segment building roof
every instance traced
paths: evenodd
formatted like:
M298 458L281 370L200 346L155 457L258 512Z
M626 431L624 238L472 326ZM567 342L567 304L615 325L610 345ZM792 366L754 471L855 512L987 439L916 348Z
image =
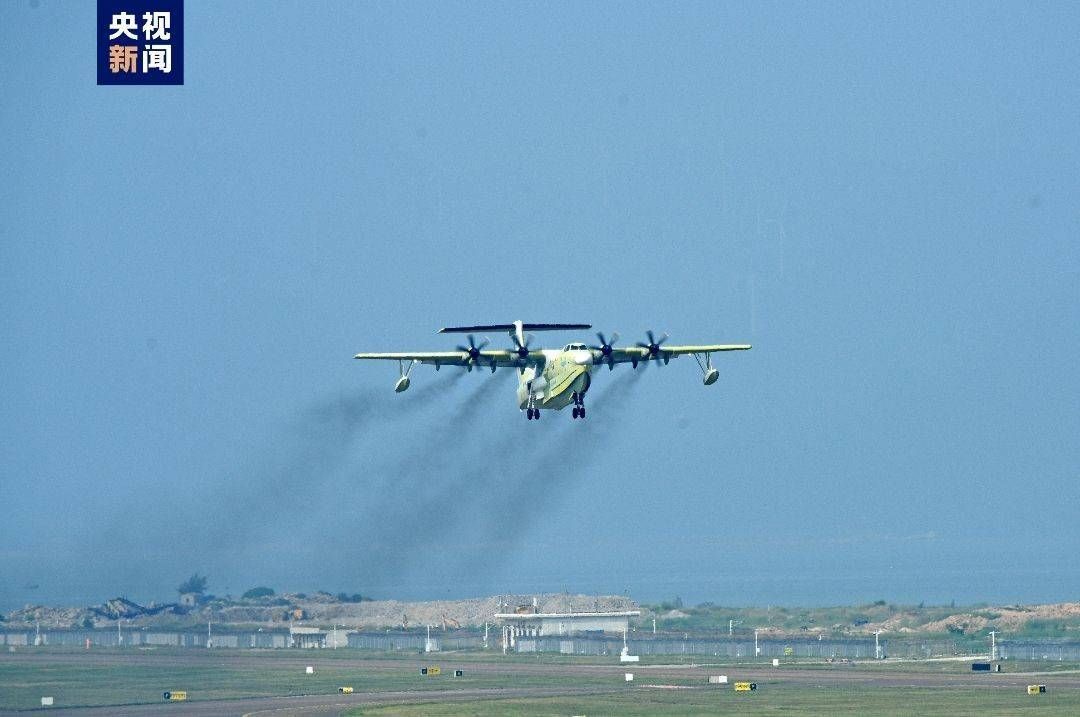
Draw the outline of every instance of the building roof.
M565 613L496 613L493 618L500 619L572 619L577 618L582 619L612 617L624 617L628 618L640 616L640 611L636 610L628 611L581 612Z

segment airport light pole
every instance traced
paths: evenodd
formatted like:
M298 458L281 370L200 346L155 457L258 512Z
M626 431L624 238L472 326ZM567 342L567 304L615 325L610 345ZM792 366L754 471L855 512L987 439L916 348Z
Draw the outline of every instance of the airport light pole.
M875 659L882 659L882 653L879 641L879 637L883 630L878 630L874 633L875 639Z
M758 639L759 629L755 627L754 632L754 642L755 656L760 656L760 651Z
M989 633L991 640L991 648L990 657L991 661L997 660L996 635L996 631L990 631Z

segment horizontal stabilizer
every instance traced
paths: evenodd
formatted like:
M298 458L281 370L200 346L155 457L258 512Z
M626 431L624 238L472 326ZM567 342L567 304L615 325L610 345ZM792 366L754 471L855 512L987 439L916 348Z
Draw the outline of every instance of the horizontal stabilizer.
M496 325L482 325L441 328L438 333L476 333L488 331L512 331L516 328L515 324L500 324ZM592 325L586 324L534 323L522 323L522 331L545 331L578 330L590 329Z

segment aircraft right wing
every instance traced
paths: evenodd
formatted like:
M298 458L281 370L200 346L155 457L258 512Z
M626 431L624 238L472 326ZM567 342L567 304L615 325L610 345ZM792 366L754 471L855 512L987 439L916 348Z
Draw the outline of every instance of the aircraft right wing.
M656 346L657 350L653 352L648 348L643 346L623 347L610 347L610 353L606 355L597 350L593 350L595 366L606 364L610 366L620 363L631 363L635 364L650 360L662 360L666 363L672 358L689 354L707 354L715 352L748 350L753 347L748 344L716 344L700 345L668 346L660 344Z

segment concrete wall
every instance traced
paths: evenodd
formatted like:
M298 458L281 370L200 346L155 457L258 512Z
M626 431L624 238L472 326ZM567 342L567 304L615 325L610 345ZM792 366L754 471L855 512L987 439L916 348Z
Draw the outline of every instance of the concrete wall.
M643 655L699 655L705 657L743 658L753 657L755 648L753 639L651 638L628 638L627 643L630 654ZM758 644L760 657L807 657L864 659L874 657L874 640L781 640L759 639ZM540 652L585 655L606 655L617 656L622 651L622 638L585 636L554 637L517 637L516 652ZM883 647L887 648L886 642L882 641Z
M115 629L93 630L41 630L42 645L84 647L88 639L92 647L141 646L206 648L207 635L205 631L197 632L122 629L120 640ZM212 632L213 647L218 648L282 648L287 646L288 632L242 632ZM13 646L32 646L37 636L34 630L13 632L0 632L0 645Z
M390 632L357 632L348 634L348 644L349 648L389 651L401 650L415 652L420 652L424 647L427 633L415 633L399 631ZM480 649L484 646L482 636L465 631L435 634L431 638L436 650L457 650ZM490 647L497 647L498 634L492 632Z
M628 644L632 655L696 655L730 658L754 657L753 637L689 639L660 636L654 637L632 632ZM761 638L758 643L761 658L779 657L871 659L874 655L874 639L822 639L803 638L787 640ZM576 636L516 637L516 651L618 656L622 648L621 636ZM1009 660L1080 661L1080 641L1000 639L998 643L999 658ZM973 647L970 642L936 639L882 639L880 643L888 657L920 658L972 654L973 650L988 653L989 645ZM401 650L415 652L423 650L425 632L350 632L345 636L348 648L389 651ZM206 631L125 630L121 631L124 646L145 646L206 648ZM286 631L213 632L214 649L254 648L282 649L287 647L289 636ZM117 647L117 630L41 630L42 645L83 647L88 639L94 647ZM477 650L483 647L482 635L462 629L431 636L439 650ZM32 647L37 636L35 629L0 631L0 646ZM500 650L499 631L492 630L489 649Z

